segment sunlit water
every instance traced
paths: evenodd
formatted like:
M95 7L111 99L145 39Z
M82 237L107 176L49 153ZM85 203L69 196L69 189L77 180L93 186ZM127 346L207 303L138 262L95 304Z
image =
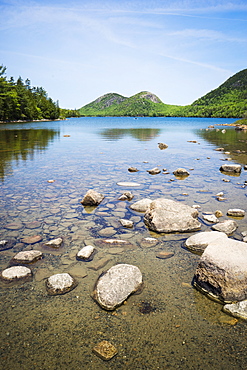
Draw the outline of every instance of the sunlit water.
M0 288L0 368L7 369L185 369L245 369L247 365L246 339L247 325L245 321L237 321L221 311L222 306L210 300L192 287L191 282L200 256L193 254L184 248L183 243L191 234L157 234L148 230L143 222L143 214L131 210L128 205L140 199L163 197L176 200L189 205L199 205L200 219L203 231L210 230L211 226L200 218L204 212L223 211L222 220L227 218L226 213L229 208L246 209L246 190L247 170L237 177L222 174L219 169L223 163L234 163L247 164L247 133L217 125L235 121L230 119L151 118L81 118L57 122L0 125L0 149L1 207L0 240L11 239L15 243L14 248L0 252L0 270L9 267L11 258L21 250L39 249L45 254L43 259L31 265L33 281L11 284L1 283ZM113 312L108 312L99 307L91 297L94 285L99 275L117 263L129 263L138 266L143 274L144 288L141 294L130 296L127 301ZM129 239L135 246L127 250L97 248L97 253L91 262L77 261L76 254L85 244L93 244L97 238L109 238ZM48 296L45 287L46 278L58 272L70 272L80 284L72 291L62 296ZM118 354L110 362L105 362L92 353L92 348L103 339L110 341L118 350ZM88 189L95 189L106 196L97 208L84 208L80 202ZM58 251L43 249L42 243L59 236L64 237L64 246ZM159 244L152 248L142 248L139 241L148 236L159 238ZM237 220L238 228L232 237L241 240L241 232L247 230L246 219ZM172 172L181 166L191 173L185 180L176 179ZM31 245L20 242L25 236L40 235L43 241ZM128 189L135 195L132 202L118 201L119 196ZM168 259L157 259L156 254L162 250L174 252L174 256ZM140 187L128 188L117 186L118 181L138 182ZM133 229L123 228L119 222L122 217L134 221ZM151 175L146 171L158 166L162 172L157 175ZM143 314L139 310L144 305L151 305L151 312ZM216 198L218 192L223 192L226 200L220 203ZM168 144L168 149L162 151L158 147L159 141ZM95 270L99 261L105 261L105 266ZM140 171L133 173L128 171L128 167L135 167ZM228 154L213 150L222 146ZM162 174L164 167L169 174ZM215 127L207 130L211 124Z

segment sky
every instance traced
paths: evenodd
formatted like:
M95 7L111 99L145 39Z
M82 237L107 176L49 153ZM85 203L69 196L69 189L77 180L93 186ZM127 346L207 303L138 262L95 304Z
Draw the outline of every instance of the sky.
M247 68L247 0L241 0L68 0L0 0L0 64L7 67L6 76L16 79L21 76L24 81L28 78L33 86L43 87L54 101L59 101L60 108L77 109L107 93L114 92L128 97L142 91L149 91L155 94L166 104L187 105L216 88L237 72Z

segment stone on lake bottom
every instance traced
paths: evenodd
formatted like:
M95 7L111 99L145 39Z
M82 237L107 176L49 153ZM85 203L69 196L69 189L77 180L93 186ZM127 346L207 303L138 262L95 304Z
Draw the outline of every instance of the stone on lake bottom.
M93 352L102 359L108 361L112 359L118 352L115 346L114 346L109 342L105 340L104 340L99 343L93 348Z
M100 204L104 198L104 195L103 195L99 193L94 190L90 189L85 195L82 201L81 202L82 205L87 206L96 206Z
M132 228L133 226L133 221L128 220L124 219L121 219L119 220L122 226L128 228Z
M157 258L162 259L166 259L170 258L174 256L174 253L172 252L161 251L157 253L156 256Z
M18 263L32 263L42 258L43 256L42 252L41 252L37 250L32 250L28 251L22 251L18 253L13 257L12 261Z
M130 201L132 200L134 196L130 191L127 191L125 192L117 199L122 200L126 200Z
M62 244L63 240L60 236L59 238L53 239L45 243L44 242L44 246L55 248L59 248Z
M128 170L130 172L138 172L139 170L135 167L129 167Z
M13 248L13 247L15 243L15 241L13 240L7 240L3 239L5 240L0 240L0 251L8 250L9 249Z
M98 303L101 307L107 310L114 310L116 307L121 305L128 297L130 295L138 290L142 287L142 276L141 272L138 267L132 265L124 264L119 264L112 267L103 275L101 275L96 283L94 292L93 293L93 297Z
M84 247L77 253L77 256L78 258L86 261L90 259L95 250L95 247L91 245L88 245Z
M168 145L164 143L158 143L158 146L160 150L163 150L168 148Z
M17 280L25 278L32 276L32 271L28 268L24 266L13 266L2 271L0 277L5 281L9 281Z
M98 260L99 261L94 261L92 265L91 265L87 267L93 270L97 271L107 265L107 264L111 259L107 257L105 257Z
M39 235L35 235L33 236L28 236L22 239L21 240L22 243L29 244L34 244L41 241L42 239L43 238Z
M133 182L118 182L117 184L118 186L129 187L139 187L141 184Z
M94 241L94 244L99 247L101 248L108 247L122 247L126 249L133 249L135 248L134 244L133 244L126 240L120 239L98 239Z
M145 237L147 238L143 238L140 242L141 243L139 243L142 248L148 248L156 246L159 242L159 240L155 238L149 237Z
M5 228L9 230L18 230L22 228L23 226L23 224L22 223L14 222L12 223L8 223L10 224L5 225Z
M70 291L76 287L77 286L77 282L75 280L70 274L66 273L59 273L61 274L56 274L49 277L46 282L46 287L48 294L53 295L57 295L64 294Z

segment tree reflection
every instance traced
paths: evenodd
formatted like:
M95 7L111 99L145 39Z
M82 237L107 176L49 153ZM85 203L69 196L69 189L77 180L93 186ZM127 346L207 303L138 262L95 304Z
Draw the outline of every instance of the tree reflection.
M43 151L48 147L49 142L53 141L56 136L58 136L59 132L54 130L48 129L22 129L10 130L6 129L0 131L0 177L2 182L7 172L8 174L11 170L11 163L13 160L17 161L21 160L25 161L28 159L33 159L35 152L39 151Z
M154 138L158 136L161 130L156 128L134 128L126 129L113 128L109 129L106 129L103 131L99 133L106 140L112 141L116 141L121 139L125 136L130 136L140 141L149 141Z
M226 133L222 133L222 129L208 129L206 130L198 130L197 134L201 137L216 146L214 148L220 147L224 148L224 152L230 152L230 154L227 154L226 157L230 157L234 160L241 164L247 164L247 131L239 131L232 129L226 129Z

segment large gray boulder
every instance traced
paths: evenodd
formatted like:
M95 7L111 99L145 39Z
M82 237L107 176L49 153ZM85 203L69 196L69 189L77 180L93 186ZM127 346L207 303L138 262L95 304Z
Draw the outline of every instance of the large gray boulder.
M185 246L190 250L197 253L203 253L207 246L211 243L219 239L223 239L222 242L223 243L226 241L224 240L228 238L226 234L222 232L212 231L207 231L205 232L200 232L189 237L185 242Z
M104 198L104 195L103 195L99 193L94 190L90 189L85 195L81 202L82 205L87 206L96 206L100 204Z
M143 283L142 280L142 276L141 272L138 267L132 265L124 264L119 264L112 267L103 275L99 278L96 284L95 289L93 293L93 297L99 304L103 308L107 310L113 310L120 305L127 299L129 295L135 292L140 289Z
M144 221L148 228L153 231L166 233L179 232L187 232L196 231L200 229L201 223L197 220L198 212L197 210L187 205L168 199L162 198L158 198L151 203L144 216Z
M226 303L241 301L247 298L247 252L246 243L228 238L220 238L209 244L202 255L196 270L193 281L194 286L209 296L219 301Z

